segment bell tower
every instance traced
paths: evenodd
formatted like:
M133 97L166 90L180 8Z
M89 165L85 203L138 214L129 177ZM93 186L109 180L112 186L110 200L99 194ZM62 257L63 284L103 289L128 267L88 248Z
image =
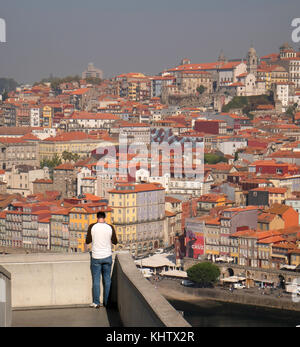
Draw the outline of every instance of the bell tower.
M255 76L257 75L258 59L256 51L252 45L248 52L247 57L247 69L248 73L251 73L255 75Z

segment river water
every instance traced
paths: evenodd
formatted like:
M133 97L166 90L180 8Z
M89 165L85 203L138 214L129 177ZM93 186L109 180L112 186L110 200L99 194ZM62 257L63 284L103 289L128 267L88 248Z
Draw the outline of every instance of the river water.
M296 325L300 325L300 312L283 310L231 303L221 302L210 300L203 300L191 303L177 300L169 300L172 306L177 310L184 312L184 318L190 323L192 327L296 327Z

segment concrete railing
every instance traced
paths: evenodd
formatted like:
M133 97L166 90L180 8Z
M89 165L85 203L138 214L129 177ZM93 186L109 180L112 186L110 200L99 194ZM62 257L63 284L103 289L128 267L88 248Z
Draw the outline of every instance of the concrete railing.
M116 257L112 276L111 301L117 305L120 316L124 326L129 327L190 327L181 314L176 311L151 283L147 281L136 267L129 253L123 253L119 252Z
M8 292L5 297L11 298L11 305L12 309L23 308L31 308L86 305L92 302L92 284L90 268L90 257L88 253L74 254L38 254L0 255L0 264L4 269L6 274L11 273L11 287L7 285ZM152 326L187 327L191 326L183 318L151 284L147 281L136 267L129 253L121 253L114 254L114 263L112 279L111 302L117 305L124 326Z
M0 263L5 269L11 273L12 307L17 308L58 306L73 305L84 305L90 303L92 294L91 290L92 286L90 268L90 256L87 252L82 254L38 254L0 255Z
M7 270L0 266L0 327L7 327L11 326L12 318L11 296L11 276L9 272Z

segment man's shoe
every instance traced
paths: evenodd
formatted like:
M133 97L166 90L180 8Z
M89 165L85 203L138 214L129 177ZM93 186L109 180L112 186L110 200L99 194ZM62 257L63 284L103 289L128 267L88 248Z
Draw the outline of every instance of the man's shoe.
M88 306L92 308L97 308L97 306L100 306L94 303L92 303Z

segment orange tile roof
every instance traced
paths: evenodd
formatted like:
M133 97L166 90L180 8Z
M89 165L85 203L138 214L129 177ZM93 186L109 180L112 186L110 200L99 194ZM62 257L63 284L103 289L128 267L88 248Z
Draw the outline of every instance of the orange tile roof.
M108 192L111 193L120 194L135 193L149 191L162 190L166 189L159 184L152 183L138 184L127 184L123 183L125 184L118 184L118 187L122 187L126 188L129 187L134 189L122 189L124 190L118 189L116 188Z
M74 169L74 165L73 165L69 163L66 163L62 164L54 168L56 170L69 170L73 171Z
M272 194L283 194L287 192L287 188L283 188L269 187L263 187L259 188L252 189L249 191L267 191Z
M89 88L80 88L82 89L78 89L76 90L71 92L70 94L73 95L82 95L86 93L91 89Z

